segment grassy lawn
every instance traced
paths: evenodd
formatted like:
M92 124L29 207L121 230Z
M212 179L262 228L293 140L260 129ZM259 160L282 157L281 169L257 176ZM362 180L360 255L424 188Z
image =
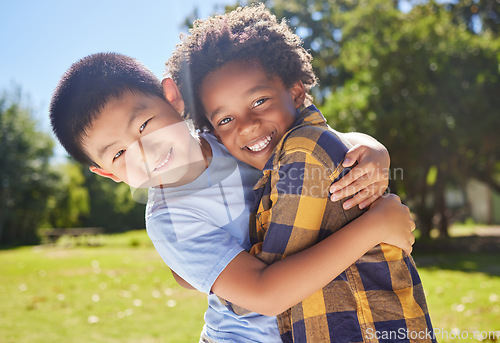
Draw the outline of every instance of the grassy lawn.
M102 237L100 247L68 247L68 241L53 246L24 247L8 250L0 250L0 304L0 339L2 343L77 342L197 342L203 323L203 316L206 306L205 295L179 287L172 278L169 271L152 246L144 231L135 231L122 234ZM434 326L443 333L438 337L440 342L474 342L474 331L500 331L500 253L461 254L457 253L443 254L424 254L415 256L423 281ZM460 340L455 337L459 331L463 338L466 332L469 336L468 340Z
M416 255L415 258L424 287L432 320L439 342L500 342L500 255L496 253L480 253L472 254L448 253L450 254ZM474 335L485 338L486 339L474 339Z
M2 281L0 285L0 341L4 343L39 342L121 342L197 342L204 322L202 317L206 307L206 298L202 293L182 289L176 284L167 268L150 243L145 232L131 232L120 235L103 237L103 245L99 247L66 247L64 242L55 247L25 247L12 250L0 251L0 273Z

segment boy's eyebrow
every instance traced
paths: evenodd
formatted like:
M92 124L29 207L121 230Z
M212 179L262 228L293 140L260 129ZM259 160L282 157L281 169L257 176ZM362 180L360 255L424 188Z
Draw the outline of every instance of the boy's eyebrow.
M273 89L274 87L264 84L262 85L257 85L254 87L253 87L245 92L245 95L251 95L253 93L263 90Z
M268 85L258 85L256 86L251 88L244 93L245 96L249 96L259 91L272 89L274 88ZM223 107L223 106L216 108L209 116L211 122L213 118L214 117L222 111Z
M102 159L103 156L106 151L112 146L118 143L119 142L115 141L112 143L107 145L101 149L99 150L98 155L99 159Z
M128 124L127 129L130 128L130 127L136 118L140 115L143 110L147 108L147 105L145 104L141 104L135 107L134 108L130 116L130 118Z
M216 109L209 115L210 121L212 121L215 116L219 114L222 110L223 107L219 107Z
M135 107L132 112L127 126L127 130L129 128L135 120L147 106L146 104L142 104L140 105ZM112 146L118 143L118 141L115 141L105 146L101 149L100 149L98 153L98 157L101 159L105 152Z

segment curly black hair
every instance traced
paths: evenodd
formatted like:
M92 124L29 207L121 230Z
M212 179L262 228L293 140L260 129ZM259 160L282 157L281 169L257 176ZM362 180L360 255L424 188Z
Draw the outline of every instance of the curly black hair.
M271 77L278 77L287 89L297 82L301 80L307 93L318 81L311 64L312 56L304 49L301 38L293 33L284 19L280 23L273 14L266 10L264 4L245 7L240 7L228 13L211 17L205 20L196 20L188 34L182 37L173 54L166 63L166 72L177 84L186 103L186 112L192 116L197 128L212 127L206 118L199 94L201 83L208 74L217 70L229 62L236 61L257 61ZM312 97L307 94L306 104L312 103Z

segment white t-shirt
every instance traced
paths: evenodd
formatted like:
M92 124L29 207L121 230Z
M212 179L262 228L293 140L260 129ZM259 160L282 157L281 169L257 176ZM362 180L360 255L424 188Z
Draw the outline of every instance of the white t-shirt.
M207 336L219 342L281 342L276 317L269 317L255 313L239 316L228 310L210 290L214 282L231 260L243 250L249 250L250 246L248 231L249 215L254 203L254 196L252 188L261 175L260 171L237 160L211 135L203 133L202 137L208 141L212 149L212 160L209 166L195 181L183 186L172 188L150 188L146 210L146 225L148 234L157 251L169 267L195 288L208 294L208 308L205 314L205 325L203 329Z

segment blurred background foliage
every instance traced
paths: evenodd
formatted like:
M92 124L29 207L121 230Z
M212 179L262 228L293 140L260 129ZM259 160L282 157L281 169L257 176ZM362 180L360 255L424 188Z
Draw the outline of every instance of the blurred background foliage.
M451 2L382 0L267 0L265 5L280 18L285 17L314 56L314 67L321 83L312 91L316 102L332 126L340 131L360 131L374 136L387 147L391 155L391 191L398 193L414 212L422 238L429 238L432 228L445 238L451 222L471 217L471 198L460 196L459 207L449 200L449 193L464 194L470 179L480 180L496 193L500 192L499 126L500 90L500 40L499 36L500 4L498 0L459 0ZM65 228L85 226L103 227L107 233L144 227L144 205L136 203L130 195L130 188L96 176L71 160L53 162L54 142L48 133L40 130L19 90L6 90L0 97L0 245L34 244L39 240L37 233L40 227ZM187 26L197 17L195 12L186 21ZM255 1L242 1L238 4L246 5ZM495 221L497 217L491 215L489 221Z
M87 168L68 158L63 161L52 159L55 142L48 132L44 132L39 129L32 110L23 104L29 102L23 99L22 92L18 89L0 95L0 244L6 246L40 243L39 228L102 227L106 233L120 232L144 227L144 205L132 200L130 188L124 184L117 184L113 181L95 176Z
M30 244L37 242L36 230L44 220L48 212L48 198L55 192L59 179L50 166L50 158L53 153L54 143L48 133L40 132L32 117L31 110L23 105L23 99L20 90L15 90L10 93L5 93L0 96L0 243L21 244L19 243Z

